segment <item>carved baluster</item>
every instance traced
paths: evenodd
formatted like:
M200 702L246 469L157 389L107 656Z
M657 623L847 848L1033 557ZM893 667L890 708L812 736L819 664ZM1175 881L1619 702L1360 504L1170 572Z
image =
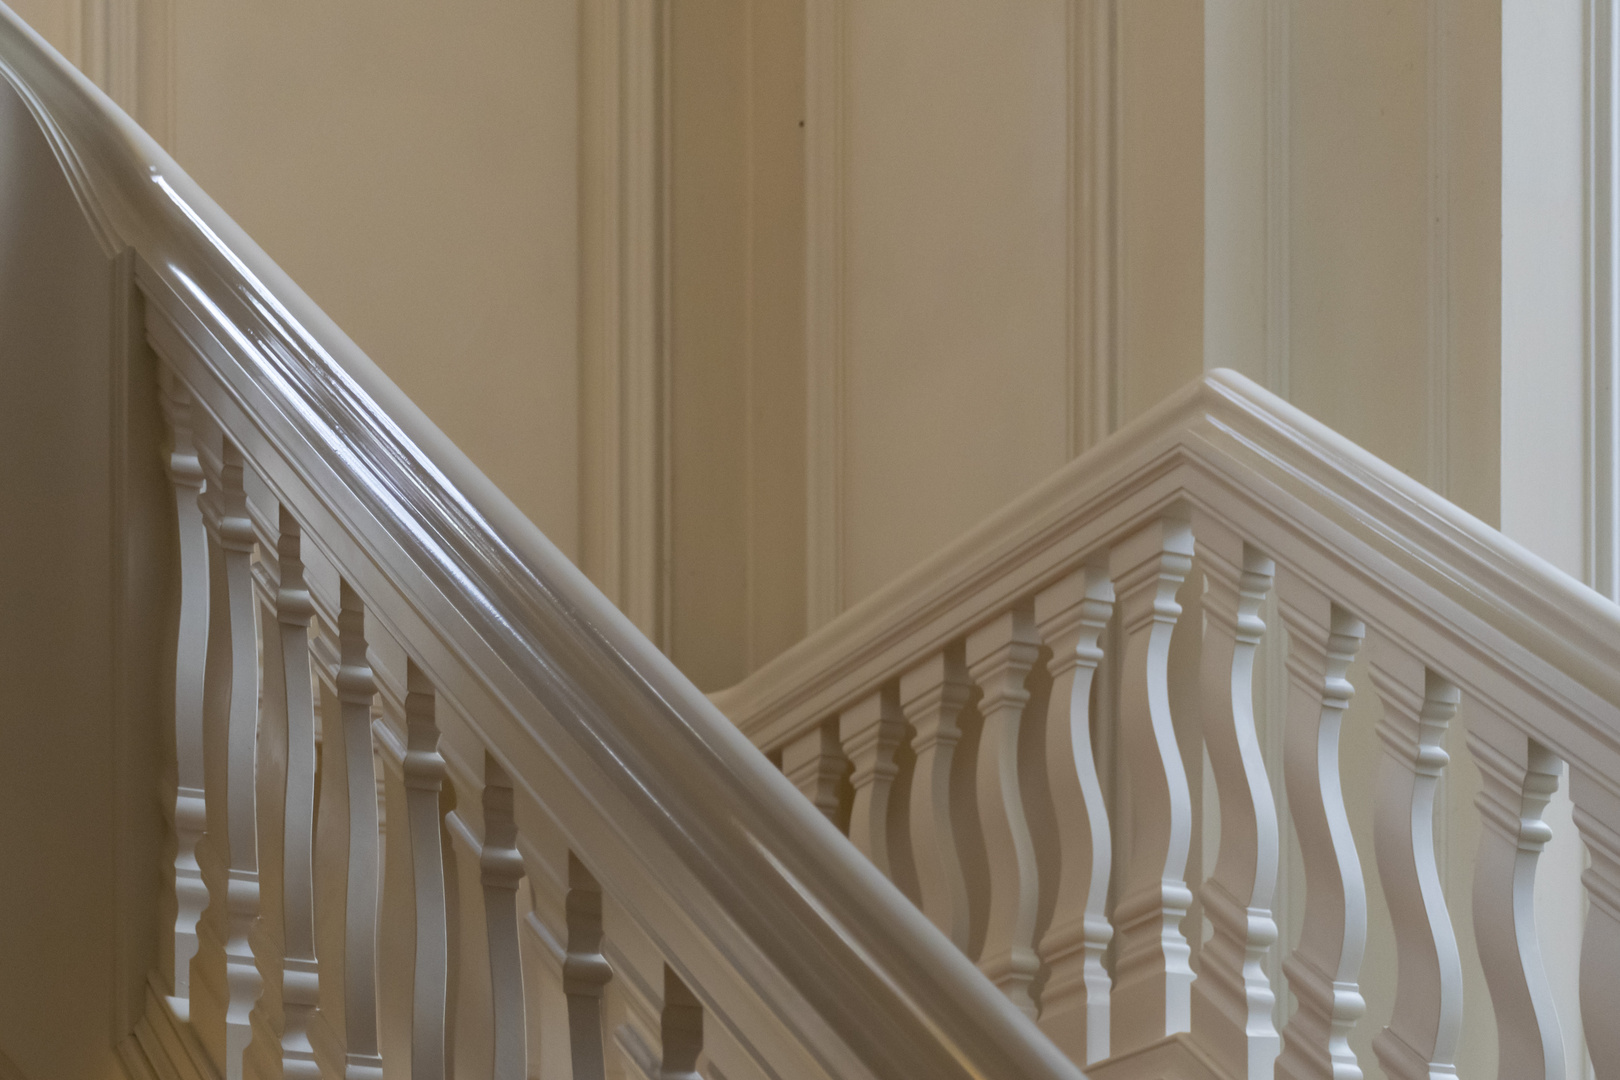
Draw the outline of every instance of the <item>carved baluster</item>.
M301 561L301 534L296 520L284 506L280 510L278 546L279 579L276 603L276 649L266 637L266 680L278 679L281 692L272 696L283 711L277 718L266 717L267 729L273 721L285 738L285 790L281 870L283 931L281 981L283 1015L280 1048L282 1075L288 1079L313 1080L320 1076L309 1034L320 991L314 936L313 842L316 759L313 686L309 652L309 628L314 612Z
M378 1031L376 965L380 846L376 764L373 750L371 712L377 685L368 659L363 601L346 580L341 583L339 623L339 663L335 683L340 711L340 734L347 795L347 858L344 912L343 1019L344 1024L345 1080L381 1080L382 1072Z
M916 756L910 796L910 831L922 912L960 948L969 950L971 930L969 896L952 819L952 775L955 752L963 734L958 720L969 699L971 686L961 657L945 651L906 673L900 681L900 702L904 716L914 729L913 748Z
M1168 671L1170 644L1181 610L1174 596L1190 569L1194 543L1188 523L1165 517L1117 545L1110 554L1110 569L1121 612L1122 661L1119 706L1121 753L1130 766L1133 831L1128 865L1123 868L1114 918L1118 938L1112 999L1112 1051L1116 1055L1147 1046L1190 1027L1191 952L1180 926L1193 900L1184 878L1191 838L1191 808L1189 788L1170 713Z
M1098 644L1112 614L1114 591L1104 567L1081 569L1037 596L1034 611L1040 635L1053 652L1048 666L1053 678L1046 731L1045 753L1049 786L1056 810L1059 852L1059 876L1053 918L1039 948L1050 973L1042 994L1039 1026L1075 1061L1088 1064L1109 1056L1109 977L1103 962L1113 931L1105 915L1112 854L1110 826L1092 747L1090 698L1095 675L1104 653Z
M408 660L405 708L407 737L403 769L415 914L412 988L411 1073L413 1080L442 1080L446 1075L446 1012L448 968L448 929L439 803L447 766L439 751L440 732L435 717L435 694L431 683L413 661Z
M1571 762L1571 795L1574 806L1574 819L1591 859L1583 878L1590 904L1583 936L1580 976L1581 1011L1589 1056L1595 1076L1604 1080L1620 1075L1620 1025L1615 1022L1615 1003L1620 1000L1620 793L1616 789L1616 770L1598 766L1598 762Z
M563 971L564 992L567 1001L572 1080L603 1080L605 1073L602 1000L607 983L611 980L612 970L602 951L602 894L600 886L580 861L570 852L568 889L565 901L567 940Z
M243 1055L251 1036L250 1015L262 985L248 937L259 908L255 791L258 679L258 653L251 562L255 539L243 488L243 463L237 448L226 436L218 462L204 454L209 486L218 493L207 516L212 571L210 628L205 681L205 751L210 809L202 869L209 882L209 904L199 924L199 940L192 973L192 1021L203 1047L227 1080L243 1076Z
M703 1014L701 1003L666 964L665 970L663 1007L661 1013L662 1062L658 1080L699 1080L697 1065L703 1043Z
M831 822L838 824L840 805L840 786L848 765L839 742L838 722L832 719L786 744L782 750L782 771Z
M1018 764L1019 733L1030 695L1024 684L1038 657L1040 640L1035 630L1032 611L1015 609L970 635L965 651L971 677L982 693L980 710L984 720L975 771L977 804L989 865L989 905L985 939L978 963L982 970L1021 1009L1033 1018L1037 1010L1029 989L1040 967L1034 948L1039 886L1034 845L1025 813Z
M514 796L511 781L493 756L486 754L483 800L484 837L479 866L483 891L494 1025L493 1080L523 1080L526 1069L526 1037L523 988L517 929L516 889L523 876L523 864L516 846L517 834L513 811Z
M1193 1032L1208 1054L1232 1076L1269 1080L1281 1045L1271 1017L1275 999L1262 963L1278 932L1270 908L1277 881L1280 845L1278 819L1255 725L1253 694L1255 654L1265 628L1259 611L1272 584L1274 564L1218 522L1200 520L1196 540L1206 582L1201 679L1205 741L1220 800L1220 847L1214 871L1202 889L1203 907L1214 933L1202 948L1200 975L1194 987Z
M1377 729L1384 746L1375 779L1375 856L1394 930L1398 959L1397 991L1391 1021L1374 1040L1374 1051L1390 1080L1421 1080L1453 1074L1462 1016L1462 968L1454 932L1445 903L1434 846L1434 803L1439 780L1449 759L1443 745L1446 729L1456 711L1459 695L1456 687L1391 642L1376 638L1372 662L1373 682L1384 704L1384 716Z
M197 922L209 898L197 860L197 846L206 828L203 716L205 658L209 635L210 577L208 539L199 502L205 483L192 424L193 403L190 395L167 365L161 365L162 405L170 435L167 474L174 489L180 572L180 595L174 694L174 730L177 790L171 818L176 847L172 868L174 915L169 925L173 944L164 950L165 975L176 998L189 999L191 961L197 950Z
M896 833L892 823L897 810L892 801L893 787L899 771L895 757L905 737L906 726L896 693L888 689L874 694L840 714L839 729L843 751L853 765L851 781L854 790L849 835L856 847L869 857L876 867L898 885L902 852L892 851L891 839Z
M1468 741L1483 783L1476 801L1483 820L1473 890L1474 921L1480 959L1497 1017L1500 1076L1537 1080L1562 1080L1564 1073L1562 1038L1549 983L1543 968L1534 920L1533 894L1538 857L1553 833L1541 816L1557 787L1562 764L1551 752L1531 741L1501 717L1483 709L1470 718Z
M1282 1032L1283 1050L1277 1062L1276 1075L1287 1080L1359 1080L1362 1074L1347 1037L1365 1007L1357 984L1366 941L1367 914L1365 885L1342 794L1339 753L1342 719L1354 692L1346 674L1362 643L1364 627L1360 620L1333 603L1311 584L1284 568L1277 575L1279 610L1289 634L1289 702L1285 735L1285 779L1289 805L1302 853L1306 892L1305 910L1299 943L1283 964L1298 1007Z

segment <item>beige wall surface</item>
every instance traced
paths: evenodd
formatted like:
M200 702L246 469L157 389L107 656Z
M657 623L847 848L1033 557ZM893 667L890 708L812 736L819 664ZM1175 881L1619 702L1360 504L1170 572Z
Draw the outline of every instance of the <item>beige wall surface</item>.
M477 0L453 5L387 2L232 4L209 0L172 0L170 151L189 172L566 553L577 553L576 3L564 0L516 4Z

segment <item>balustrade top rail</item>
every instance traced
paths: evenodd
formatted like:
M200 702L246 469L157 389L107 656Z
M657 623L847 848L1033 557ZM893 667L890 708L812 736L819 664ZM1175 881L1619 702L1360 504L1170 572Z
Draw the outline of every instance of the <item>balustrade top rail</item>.
M1215 371L1178 392L900 577L712 699L759 746L776 749L876 691L883 682L1094 558L1105 557L1108 545L1183 500L1210 510L1275 557L1301 569L1351 609L1401 635L1415 654L1476 690L1512 685L1523 697L1509 713L1534 718L1538 738L1568 760L1620 760L1620 608L1416 481L1234 371Z
M773 1025L834 1075L1076 1078L1077 1070L796 792L689 681L639 633L139 127L8 9L0 7L0 73L36 117L109 258L131 250L151 319L187 345L174 370L317 547L444 695L467 713L519 789L537 790L606 889L657 933L677 964L742 981L758 1003L751 1020Z

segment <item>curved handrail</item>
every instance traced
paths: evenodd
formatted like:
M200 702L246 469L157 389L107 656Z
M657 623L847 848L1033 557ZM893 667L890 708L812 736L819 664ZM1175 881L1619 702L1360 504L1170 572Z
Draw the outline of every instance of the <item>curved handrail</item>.
M21 95L50 141L96 234L110 254L133 247L148 273L175 293L218 342L209 374L290 471L354 540L360 555L445 637L447 649L486 671L494 697L516 684L546 711L485 733L493 750L510 761L539 750L582 770L571 777L584 799L629 808L630 820L616 821L616 841L649 865L675 865L700 886L682 900L708 906L691 921L741 966L780 1022L803 1039L829 1035L847 1049L828 1058L877 1076L1074 1078L1079 1072L794 790L703 695L694 688L138 126L8 9L0 5L0 75ZM789 1015L794 1002L808 1003L815 1016Z

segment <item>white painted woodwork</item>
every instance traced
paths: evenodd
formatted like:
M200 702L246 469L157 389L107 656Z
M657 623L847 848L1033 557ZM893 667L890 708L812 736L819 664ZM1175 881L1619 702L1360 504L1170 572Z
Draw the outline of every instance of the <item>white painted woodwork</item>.
M849 765L839 741L838 721L830 720L798 739L784 746L782 752L782 768L784 773L827 818L837 824L840 810L840 787Z
M407 693L405 711L407 738L403 768L407 807L414 917L411 1011L411 1080L442 1080L447 1075L446 1030L448 979L448 921L439 804L447 767L439 751L440 732L437 724L435 692L431 682L413 661L407 661Z
M206 514L211 564L210 611L204 694L205 791L218 793L208 798L208 829L198 856L210 898L198 926L198 951L193 960L190 1015L202 1046L225 1080L239 1080L243 1075L243 1056L251 1036L250 1013L262 985L248 937L258 910L256 783L255 775L258 699L258 642L251 565L255 539L243 489L243 456L233 442L225 436L217 459L209 446L202 456L206 482L215 493Z
M1553 832L1542 816L1558 785L1563 763L1502 718L1482 708L1468 719L1468 743L1483 782L1476 802L1483 821L1473 880L1473 916L1478 950L1496 1017L1499 1049L1498 1075L1537 1080L1562 1080L1566 1076L1562 1036L1551 987L1543 967L1533 902L1538 860Z
M205 829L203 724L204 676L210 602L208 540L199 503L204 487L204 475L198 457L191 396L167 365L159 365L161 400L169 435L167 474L174 490L180 588L173 699L176 794L169 816L174 838L172 948L166 949L165 977L174 996L189 999L191 960L197 949L197 923L208 899L197 860L197 847Z
M1121 616L1120 753L1129 764L1133 830L1113 912L1116 954L1111 1005L1111 1050L1115 1055L1142 1049L1190 1027L1191 953L1180 926L1194 898L1184 879L1191 837L1191 808L1188 784L1170 713L1168 674L1170 642L1182 609L1174 597L1192 566L1193 538L1188 522L1162 516L1114 546L1108 563Z
M1301 852L1306 889L1305 912L1300 939L1283 965L1297 1005L1282 1033L1283 1048L1275 1069L1286 1080L1354 1080L1362 1075L1347 1036L1366 1008L1358 984L1367 935L1367 900L1361 865L1345 811L1340 769L1340 728L1354 688L1345 676L1363 641L1365 625L1306 580L1283 568L1277 573L1278 609L1289 636L1288 668L1289 690L1285 740L1285 783Z
M983 722L976 761L976 802L989 868L989 902L984 943L978 960L980 968L1022 1010L1033 1018L1037 1009L1030 988L1041 967L1034 948L1040 885L1034 843L1026 817L1019 768L1020 731L1031 696L1024 682L1038 659L1040 643L1031 609L1015 609L968 636L965 653L970 676L981 692L979 707Z
M525 870L516 846L517 832L513 814L513 783L491 754L485 757L483 795L483 840L479 860L493 1008L493 1055L491 1071L492 1080L524 1080L526 1065L524 998L517 931L516 890Z
M339 711L337 731L332 733L343 745L341 766L346 774L347 850L343 928L343 1080L381 1080L382 1072L378 1031L376 966L377 944L377 908L381 855L378 814L376 765L372 741L372 706L377 686L367 653L365 604L347 580L342 581L338 616L339 662L334 681Z
M1041 996L1040 1026L1075 1061L1087 1064L1110 1056L1110 980L1104 957L1114 931L1105 914L1112 859L1112 836L1092 742L1092 692L1103 653L1100 643L1114 608L1114 588L1104 565L1092 564L1074 572L1036 596L1034 611L1037 628L1052 654L1049 666L1053 679L1046 729L1045 757L1049 787L1055 804L1059 843L1059 871L1053 919L1040 943L1040 955L1050 971Z
M1385 714L1377 729L1384 746L1375 781L1375 849L1379 873L1394 929L1399 959L1398 979L1391 1021L1374 1041L1374 1051L1390 1080L1419 1080L1452 1074L1461 1031L1463 975L1456 937L1447 911L1435 850L1434 802L1439 782L1449 758L1443 747L1446 728L1457 711L1458 688L1393 642L1375 637L1371 671Z
M681 979L665 966L662 1006L660 1015L661 1061L657 1080L699 1080L699 1059L703 1052L704 1026L702 1004Z
M896 691L888 689L877 691L842 713L838 721L842 750L852 764L851 782L854 794L848 835L858 850L868 857L881 873L903 887L911 869L909 838L900 826L907 818L893 796L899 769L895 757L906 737L907 727Z
M566 951L563 966L563 987L566 994L571 1076L575 1080L603 1080L606 1075L603 1020L603 994L614 972L602 951L602 894L600 886L576 856L569 853L566 899Z
M960 652L944 651L901 676L899 696L902 713L913 732L911 745L916 757L911 784L909 814L911 849L916 870L921 910L959 949L969 949L972 930L969 889L962 865L952 810L955 755L963 734L959 721L972 689Z
M1200 679L1204 744L1219 789L1220 853L1200 895L1213 934L1201 945L1199 974L1193 988L1192 1031L1199 1044L1228 1075L1253 1080L1269 1080L1281 1044L1272 1019L1275 997L1262 964L1278 933L1271 909L1280 863L1278 818L1256 728L1254 705L1255 655L1265 629L1260 612L1274 577L1274 562L1219 522L1200 518L1196 523L1196 546L1206 585L1202 605L1205 617Z
M1620 793L1615 792L1614 770L1592 771L1586 761L1571 762L1571 793L1574 804L1574 819L1587 848L1590 863L1583 877L1589 902L1581 956L1580 983L1581 1006L1589 1058L1595 1075L1602 1080L1620 1074L1620 1026L1614 1021L1614 1003L1620 999Z

